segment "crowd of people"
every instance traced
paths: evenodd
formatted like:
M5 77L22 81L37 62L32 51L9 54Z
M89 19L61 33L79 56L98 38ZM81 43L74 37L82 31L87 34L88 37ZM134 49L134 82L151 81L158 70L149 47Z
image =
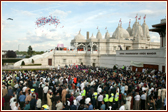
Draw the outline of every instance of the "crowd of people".
M59 67L53 70L37 70L31 71L27 70L23 71L2 71L2 109L5 110L166 110L166 74L156 70L150 69L143 69L143 72L132 71L130 67L123 66L122 69L116 66L112 68L89 67L81 65L79 66L67 66L67 65L63 68Z

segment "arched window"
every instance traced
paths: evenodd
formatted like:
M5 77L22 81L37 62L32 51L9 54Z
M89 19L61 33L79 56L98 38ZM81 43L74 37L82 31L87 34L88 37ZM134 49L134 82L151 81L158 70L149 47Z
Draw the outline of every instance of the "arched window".
M90 45L88 45L87 50L87 51L91 51L91 49Z
M93 51L97 51L97 46L95 45L93 45Z
M84 45L80 45L77 47L77 51L84 51Z

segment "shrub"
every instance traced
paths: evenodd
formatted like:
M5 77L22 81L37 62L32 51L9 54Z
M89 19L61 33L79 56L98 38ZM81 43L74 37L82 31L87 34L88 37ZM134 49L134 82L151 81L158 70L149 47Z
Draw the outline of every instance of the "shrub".
M9 59L11 58L9 58L7 59L2 59L2 63L4 66L4 63L14 63L22 59L18 58Z
M27 65L22 65L25 66L41 66L41 64L29 64Z

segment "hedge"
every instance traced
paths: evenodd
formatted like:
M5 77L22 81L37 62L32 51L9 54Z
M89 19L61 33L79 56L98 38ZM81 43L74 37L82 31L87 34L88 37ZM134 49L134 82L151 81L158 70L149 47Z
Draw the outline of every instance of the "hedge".
M13 58L9 59L11 58L5 58L7 59L2 59L2 63L4 66L4 63L14 63L21 60L20 58Z
M41 64L29 64L27 65L20 65L23 66L41 66Z

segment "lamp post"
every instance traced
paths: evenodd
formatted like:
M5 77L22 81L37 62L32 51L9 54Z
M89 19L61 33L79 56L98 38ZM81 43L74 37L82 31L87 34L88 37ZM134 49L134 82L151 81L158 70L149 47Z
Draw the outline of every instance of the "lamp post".
M19 45L21 44L18 44L18 52L19 50Z

